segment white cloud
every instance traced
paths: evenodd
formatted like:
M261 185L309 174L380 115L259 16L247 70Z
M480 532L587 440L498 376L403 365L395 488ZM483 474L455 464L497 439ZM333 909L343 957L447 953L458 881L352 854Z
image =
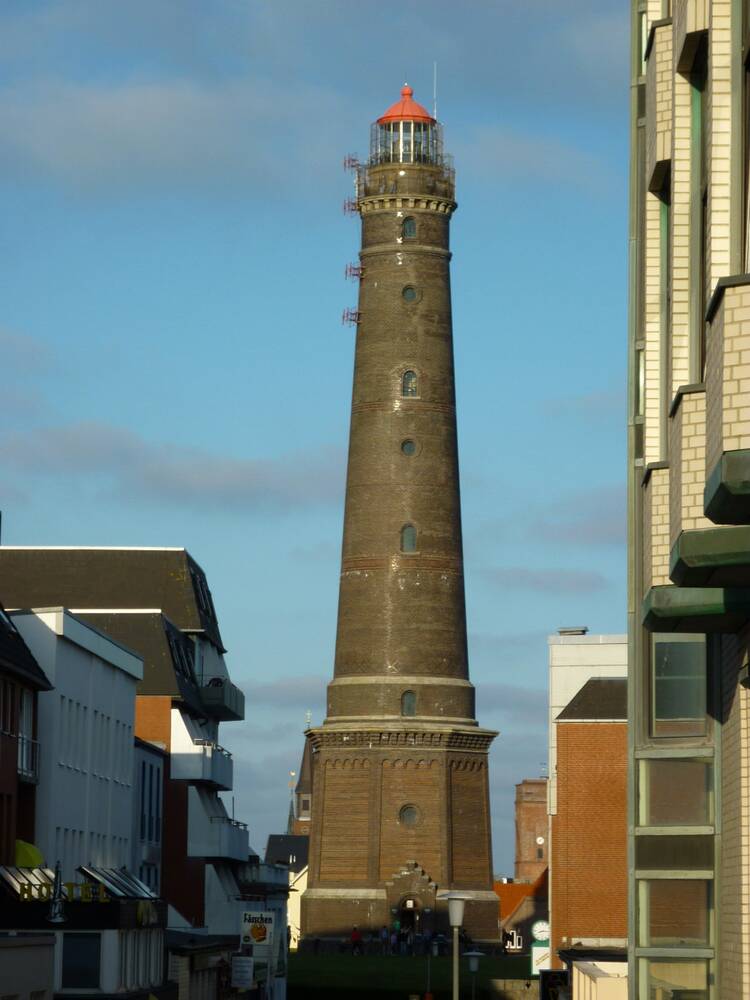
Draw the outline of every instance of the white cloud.
M314 453L292 454L276 460L230 457L173 444L148 442L131 431L95 422L11 432L0 438L0 459L23 475L93 480L120 499L141 500L200 510L221 509L224 513L260 509L283 511L336 503L343 497L344 456L332 448L323 448Z

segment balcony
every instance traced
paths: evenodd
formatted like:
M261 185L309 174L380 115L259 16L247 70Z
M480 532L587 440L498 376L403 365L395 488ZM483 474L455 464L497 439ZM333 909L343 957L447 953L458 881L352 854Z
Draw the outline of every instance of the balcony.
M233 786L233 764L232 755L222 747L211 741L203 739L193 739L191 751L179 750L171 754L171 779L207 784L219 789L230 790Z
M190 788L188 808L188 856L207 859L223 859L246 861L249 853L247 825L222 814L223 805L218 798L197 788Z
M36 784L39 779L39 742L23 735L17 735L17 772L20 779L26 782Z
M221 676L205 677L201 689L201 697L206 713L213 718L222 721L242 721L245 717L245 700L244 693L226 677Z

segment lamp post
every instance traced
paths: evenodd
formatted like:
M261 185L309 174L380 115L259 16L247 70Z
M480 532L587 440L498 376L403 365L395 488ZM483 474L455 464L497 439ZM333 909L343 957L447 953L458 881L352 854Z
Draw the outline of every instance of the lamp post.
M459 930L463 923L465 901L472 898L469 894L458 892L447 892L440 894L437 898L448 902L449 920L453 934L453 983L452 996L453 1000L459 1000Z
M471 994L472 1000L475 1000L476 975L479 965L479 959L483 957L484 953L477 951L464 952L464 957L469 960L469 970L472 976L472 989Z
M425 922L423 932L423 940L426 944L427 970L427 982L425 996L424 1000L433 1000L431 990L431 964L432 942L431 937L428 939L428 918L432 911L430 907L425 907L424 912Z

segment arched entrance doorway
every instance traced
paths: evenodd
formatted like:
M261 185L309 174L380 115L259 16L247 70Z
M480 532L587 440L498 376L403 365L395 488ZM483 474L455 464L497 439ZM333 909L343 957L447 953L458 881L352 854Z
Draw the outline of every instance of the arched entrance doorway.
M418 897L414 895L402 897L398 910L402 940L409 950L413 949L415 938L422 933L421 925L423 916L421 903Z

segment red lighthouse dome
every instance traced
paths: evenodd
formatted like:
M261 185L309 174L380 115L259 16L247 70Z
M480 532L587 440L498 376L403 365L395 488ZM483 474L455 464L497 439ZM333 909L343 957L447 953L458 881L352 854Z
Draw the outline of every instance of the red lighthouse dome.
M401 99L393 104L381 117L377 119L378 124L389 122L407 120L432 123L436 121L421 104L413 100L413 89L405 83L401 90Z

